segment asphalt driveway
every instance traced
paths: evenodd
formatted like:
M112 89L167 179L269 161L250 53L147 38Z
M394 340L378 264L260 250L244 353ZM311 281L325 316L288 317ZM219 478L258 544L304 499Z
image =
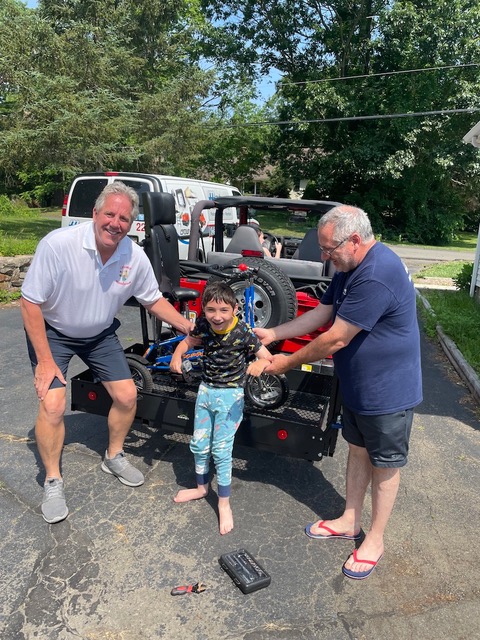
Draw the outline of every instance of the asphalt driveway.
M0 637L4 640L151 640L156 639L235 640L360 640L385 639L459 640L478 636L479 591L476 560L480 519L479 494L480 424L477 408L436 345L423 339L425 399L414 420L410 464L405 468L396 507L387 532L385 556L368 581L354 582L341 575L341 565L353 548L349 541L307 539L302 528L317 517L332 518L342 510L346 448L340 437L335 456L313 464L240 447L235 452L232 500L236 527L230 535L220 537L213 498L181 506L171 502L178 486L188 486L193 480L192 456L182 439L135 426L126 449L147 477L144 486L130 490L99 469L106 442L105 419L91 415L66 412L67 436L63 462L70 516L62 523L48 526L40 516L43 477L33 436L36 406L18 306L0 309L3 340L0 377L2 415L0 427ZM220 554L244 547L261 561L273 578L269 588L244 596L217 564ZM137 310L123 310L121 335L125 346L139 338ZM205 593L171 597L171 587L200 580L208 584ZM70 375L83 369L77 362ZM367 503L366 524L371 510Z

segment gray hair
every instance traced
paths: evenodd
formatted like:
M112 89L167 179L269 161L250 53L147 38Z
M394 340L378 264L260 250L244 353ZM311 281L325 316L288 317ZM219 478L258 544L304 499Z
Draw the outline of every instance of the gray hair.
M122 195L127 197L130 201L132 206L131 215L132 222L137 218L139 211L139 198L137 193L133 188L126 185L122 182L117 180L112 183L107 185L98 196L95 204L95 208L97 212L103 207L108 196L113 195Z
M320 218L318 225L319 230L328 224L333 224L333 242L340 242L354 233L358 233L364 243L373 239L373 232L371 224L367 214L362 209L348 205L338 205L330 210Z

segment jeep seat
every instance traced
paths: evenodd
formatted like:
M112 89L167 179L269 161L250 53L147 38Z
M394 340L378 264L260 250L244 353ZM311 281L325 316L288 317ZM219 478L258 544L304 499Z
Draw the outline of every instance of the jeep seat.
M264 252L257 233L255 229L250 226L242 225L235 230L227 248L229 253L244 255L246 251L250 255L255 255L255 257L264 257Z
M144 249L151 263L162 294L171 302L179 301L181 310L187 301L196 299L199 295L199 290L180 288L180 268L178 246L178 235L175 227L176 217L175 202L174 198L170 193L162 192L145 192L143 196L143 205L145 216L145 236Z
M308 230L295 251L292 256L292 259L301 260L307 260L317 262L323 262L318 240L318 232L316 228Z

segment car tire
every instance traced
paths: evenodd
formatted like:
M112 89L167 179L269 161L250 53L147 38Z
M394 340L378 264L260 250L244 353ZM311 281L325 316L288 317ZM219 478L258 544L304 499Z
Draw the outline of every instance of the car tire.
M259 268L254 277L255 303L255 327L266 328L277 326L295 318L297 313L297 301L295 288L288 276L271 262L260 258L239 258L229 262L223 266L224 271L231 267L235 267L243 263L250 267ZM239 308L239 316L245 320L244 307L245 300L244 295L246 281L239 275L233 274L230 278L225 279L218 276L212 276L208 281L223 280L234 290Z

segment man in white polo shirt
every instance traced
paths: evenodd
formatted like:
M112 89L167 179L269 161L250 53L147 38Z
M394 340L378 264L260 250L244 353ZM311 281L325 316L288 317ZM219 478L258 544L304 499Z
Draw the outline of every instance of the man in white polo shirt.
M48 523L60 522L68 516L60 463L65 434L64 415L66 404L66 378L68 365L74 354L80 356L105 387L113 400L108 417L109 443L101 468L128 486L140 486L144 481L143 474L128 462L123 451L123 444L135 416L137 392L121 345L115 333L120 323L114 316L132 295L153 315L187 334L193 326L161 294L151 265L144 251L126 236L138 212L138 196L134 190L118 181L105 187L95 203L92 222L53 231L40 241L22 287L21 310L27 336L28 350L34 372L34 384L40 403L35 429L36 442L46 472L42 513Z

